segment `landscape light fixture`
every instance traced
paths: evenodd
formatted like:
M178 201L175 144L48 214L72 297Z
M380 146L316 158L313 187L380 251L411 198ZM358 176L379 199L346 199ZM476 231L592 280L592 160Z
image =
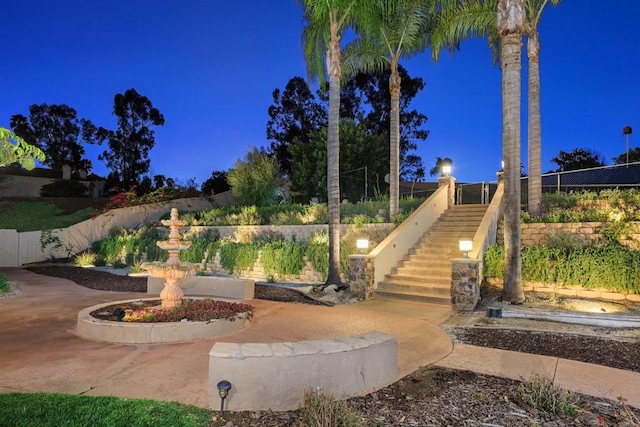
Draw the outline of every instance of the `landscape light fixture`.
M220 416L223 416L224 408L224 403L225 399L228 395L229 391L231 388L231 384L228 380L223 380L217 383L217 387L219 392L219 395L221 399Z
M363 254L366 253L369 246L369 240L365 238L360 238L356 240L356 246L359 252L359 253Z
M463 239L459 240L459 250L463 252L463 258L469 258L468 254L473 248L473 241L470 239Z
M453 167L449 164L446 164L442 166L442 175L445 176L449 176L451 172L452 168Z

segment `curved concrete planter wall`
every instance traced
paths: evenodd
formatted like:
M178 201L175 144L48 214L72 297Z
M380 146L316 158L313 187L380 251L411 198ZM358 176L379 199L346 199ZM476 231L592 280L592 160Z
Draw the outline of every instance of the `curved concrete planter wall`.
M209 338L225 334L243 328L251 322L244 314L239 318L233 321L219 319L206 322L178 322L156 323L138 323L107 321L98 319L90 315L90 313L101 308L128 302L139 301L139 299L130 300L101 304L86 308L79 312L77 324L77 333L81 338L115 343L136 344L166 343ZM147 300L153 300L158 298L151 298Z
M304 406L304 391L314 391L318 388L339 398L364 395L388 385L396 380L397 370L397 342L395 336L375 331L363 334L341 338L312 341L276 343L215 343L209 354L209 381L208 390L209 408L220 409L220 399L216 384L223 379L231 382L232 387L225 401L226 409L235 411L256 410L291 410Z

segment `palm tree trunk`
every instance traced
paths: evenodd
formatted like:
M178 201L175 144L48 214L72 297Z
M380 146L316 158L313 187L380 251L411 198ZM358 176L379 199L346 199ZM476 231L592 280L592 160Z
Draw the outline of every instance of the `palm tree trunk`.
M327 155L327 178L329 249L328 272L326 285L334 284L339 286L342 284L340 276L340 201L339 178L339 119L340 97L340 79L341 75L340 60L340 49L337 22L333 20L331 26L331 42L327 54L327 65L329 77L329 109Z
M391 107L390 116L390 204L390 220L399 213L399 147L400 143L399 128L399 104L401 79L397 68L397 64L393 64L389 80L390 94L390 103Z
M505 244L505 270L503 299L513 303L522 303L524 299L521 276L520 239L520 210L521 196L520 175L521 123L521 76L522 32L524 20L524 7L521 0L500 0L498 7L498 30L501 36L502 99L503 151L505 165L504 170L505 192L504 236Z
M531 217L541 217L541 195L542 191L541 186L541 130L540 97L539 40L537 31L532 31L528 36L527 46L528 66L528 169L529 176L528 179L528 210Z

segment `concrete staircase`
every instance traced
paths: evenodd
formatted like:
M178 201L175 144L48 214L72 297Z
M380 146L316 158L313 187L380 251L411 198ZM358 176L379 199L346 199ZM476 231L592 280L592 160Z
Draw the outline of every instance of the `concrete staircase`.
M374 297L381 298L406 300L450 306L451 302L450 290L451 284L451 259L461 257L458 245L461 238L473 238L489 205L456 205L443 213L434 224L423 236L416 245L382 282L379 282L374 292Z

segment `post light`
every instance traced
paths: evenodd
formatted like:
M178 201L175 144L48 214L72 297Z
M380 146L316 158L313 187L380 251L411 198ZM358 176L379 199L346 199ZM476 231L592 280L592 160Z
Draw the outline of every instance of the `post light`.
M501 170L504 171L504 168L505 164L504 160L501 160Z
M366 253L369 246L369 242L368 239L364 238L360 238L356 240L356 246L360 254L361 253Z
M463 239L459 240L459 250L463 252L463 258L469 258L468 254L473 248L473 241L470 239Z
M442 172L443 176L449 176L451 172L452 168L450 164L446 164L442 166Z
M223 415L224 409L224 403L225 399L228 395L229 391L231 388L231 384L230 382L226 380L221 380L223 381L218 382L217 386L221 400L220 415L221 416Z

